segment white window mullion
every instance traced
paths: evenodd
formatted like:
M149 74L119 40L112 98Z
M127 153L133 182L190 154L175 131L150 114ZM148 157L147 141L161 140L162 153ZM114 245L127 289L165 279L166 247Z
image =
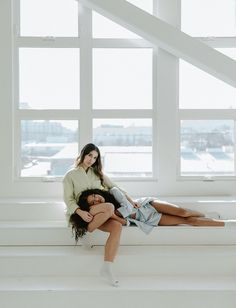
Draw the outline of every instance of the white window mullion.
M65 38L43 37L16 37L15 43L17 47L41 48L79 48L80 46L80 40L77 38Z
M14 25L13 38L13 61L14 65L13 84L13 108L12 119L14 124L13 129L13 137L12 135L13 140L12 145L13 143L13 153L12 157L13 161L13 178L20 178L21 166L21 134L20 130L21 116L19 112L19 55L19 50L17 42L20 32L20 1L14 1L13 10Z
M178 157L176 157L176 152L178 148L178 137L179 131L177 130L178 124L177 110L178 104L178 84L177 80L178 72L178 59L165 51L159 48L157 60L157 84L156 82L157 90L157 139L158 153L157 157L158 161L158 178L159 188L163 194L168 194L170 189L174 192L176 184L176 175L178 163ZM158 12L158 17L173 25L178 27L180 23L180 2L177 0L158 0L157 3Z
M180 109L179 111L179 115L180 119L185 120L191 120L189 119L195 120L199 119L200 120L204 120L210 119L208 120L220 119L224 120L225 119L236 119L236 110L232 109Z
M80 53L80 90L80 101L81 115L79 125L80 138L79 143L80 148L89 142L92 142L92 87L93 89L92 82L92 14L91 10L83 6L79 2L79 11L80 33L81 46Z
M152 159L153 173L153 177L155 180L158 176L158 171L159 163L160 163L158 159L156 159L158 156L158 128L158 103L159 103L158 99L157 88L155 85L158 84L157 78L158 62L158 48L156 47L157 48L153 48L153 68L152 75L153 73L152 83L153 103L152 124Z
M135 109L137 110L131 109L114 109L110 110L106 109L97 110L99 109L97 109L92 111L93 117L94 118L127 118L125 119L136 118L138 119L143 118L152 118L153 114L153 111L151 110L141 110Z
M234 124L234 175L236 179L236 153L235 155L236 151L236 119L235 117Z
M151 43L143 39L113 39L109 38L109 39L108 39L97 38L93 39L93 48L141 48L139 47L146 48L151 48L155 46Z

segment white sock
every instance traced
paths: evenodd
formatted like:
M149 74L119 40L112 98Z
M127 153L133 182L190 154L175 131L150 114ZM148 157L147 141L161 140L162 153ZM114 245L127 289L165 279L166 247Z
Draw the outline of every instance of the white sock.
M225 227L230 227L228 228L235 227L236 227L236 220L225 220L224 223L225 223Z
M112 285L116 287L120 286L119 285L119 281L116 278L113 273L113 262L108 261L104 261L104 263L101 269L100 273L102 277L106 278L107 281Z

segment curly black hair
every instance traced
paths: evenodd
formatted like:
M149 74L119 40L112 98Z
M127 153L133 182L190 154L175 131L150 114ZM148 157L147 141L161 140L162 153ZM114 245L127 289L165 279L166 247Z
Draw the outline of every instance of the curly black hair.
M86 234L88 225L88 222L84 221L77 213L73 213L70 217L69 222L72 228L72 232L74 236L76 243L78 242L79 238L81 238Z
M90 189L82 192L77 203L79 206L81 210L88 211L89 213L89 209L90 205L89 205L87 200L88 196L94 194L98 194L102 196L105 200L105 202L108 202L113 204L115 208L116 209L120 207L120 205L114 197L114 196L107 191L98 189ZM84 221L77 213L73 213L70 217L69 222L70 223L72 227L72 231L75 238L76 243L78 242L79 238L81 238L86 234L88 225L88 222Z

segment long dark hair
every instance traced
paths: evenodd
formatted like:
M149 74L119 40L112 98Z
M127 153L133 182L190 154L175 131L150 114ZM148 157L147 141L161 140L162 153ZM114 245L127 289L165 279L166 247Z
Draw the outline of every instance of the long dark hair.
M102 186L104 186L103 179L102 164L101 160L101 156L100 151L98 147L92 143L87 143L89 144L85 145L81 151L80 155L76 158L75 165L75 167L77 167L81 164L83 163L85 156L89 154L90 152L95 151L97 152L98 156L96 160L92 166L93 169L95 174L100 178Z
M116 200L114 196L107 191L98 189L89 189L91 190L86 190L82 192L80 196L78 201L78 205L79 205L81 210L88 211L90 206L87 200L88 196L94 194L98 194L102 196L105 200L105 202L108 202L113 204L115 208L116 209L120 207L120 203ZM72 231L75 238L76 243L78 242L79 238L81 238L86 234L88 225L88 222L85 222L78 214L74 213L70 216L71 217L69 221L72 227Z

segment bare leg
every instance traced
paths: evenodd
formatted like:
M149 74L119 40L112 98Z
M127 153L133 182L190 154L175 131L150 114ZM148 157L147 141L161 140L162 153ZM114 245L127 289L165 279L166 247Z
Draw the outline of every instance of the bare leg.
M184 224L195 226L205 226L220 227L224 227L225 225L225 223L223 221L205 218L197 217L182 217L170 215L167 215L163 214L159 222L159 225L162 226L173 226L177 225Z
M104 263L102 267L100 272L101 276L105 278L110 284L116 287L119 285L119 281L118 281L113 273L113 262L117 252L119 246L120 238L122 227L121 223L115 220L111 219L110 219L102 225L99 229L105 232L109 232L110 234L105 245Z
M88 231L91 232L103 225L114 213L114 206L110 203L100 203L102 204L95 205L90 207L90 213L94 216L92 221L88 224Z
M108 261L113 262L117 253L119 245L121 232L122 231L122 227L121 223L112 219L109 219L109 220L99 227L99 230L110 233L110 234L105 245L105 250L104 261Z
M127 225L127 221L123 218L122 218L119 216L115 214L114 213L111 217L111 219L115 220L119 222L123 225L125 225L123 226Z
M196 211L188 209L182 208L174 204L173 204L166 202L153 201L152 203L151 201L151 205L160 213L177 216L182 217L204 217L205 215L203 213Z

